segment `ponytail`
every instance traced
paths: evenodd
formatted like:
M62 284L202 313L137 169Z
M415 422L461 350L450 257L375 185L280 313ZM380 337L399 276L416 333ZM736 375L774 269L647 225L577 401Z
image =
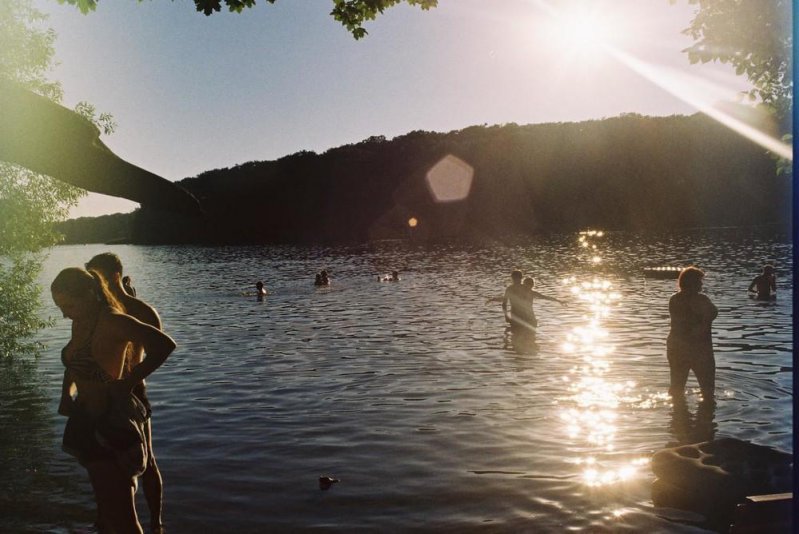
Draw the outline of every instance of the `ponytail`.
M98 300L103 304L117 311L125 313L125 308L114 295L110 291L106 282L102 275L97 271L92 269L87 272L92 276L94 284L93 288Z

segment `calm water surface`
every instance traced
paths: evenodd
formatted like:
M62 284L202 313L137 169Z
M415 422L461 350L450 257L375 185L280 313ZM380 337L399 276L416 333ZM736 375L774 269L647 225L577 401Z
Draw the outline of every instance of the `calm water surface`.
M792 249L789 240L738 230L719 230L652 237L616 233L559 235L516 244L423 246L394 241L356 248L67 246L51 250L42 277L44 287L63 266L81 265L95 253L111 250L119 254L141 297L154 305L180 348L148 382L154 409L155 448L165 481L165 519L170 532L264 532L306 530L356 531L701 532L702 517L652 506L649 455L665 445L730 436L791 451L792 445ZM4 364L2 384L0 506L8 532L73 532L93 522L93 500L85 472L59 449L64 420L55 415L61 371L59 351L69 337L69 326L44 292L44 314L56 318L56 326L41 334L47 347L38 362ZM696 381L691 377L687 411L673 410L666 395L668 372L665 356L669 298L676 282L644 279L639 270L646 265L683 265L694 262L707 270L705 291L721 310L713 330L718 365L716 413L697 416ZM536 300L540 352L520 356L503 348L504 321L499 302L487 300L501 296L514 266L536 276L538 291L568 301L568 306ZM778 267L779 301L764 304L748 299L745 288L766 260ZM332 275L330 288L314 288L313 275L325 267ZM400 283L378 283L377 276L397 268L402 273ZM270 293L261 303L255 299L253 284L262 278ZM341 481L324 492L318 486L319 475L333 475ZM142 500L139 512L146 526L147 511Z

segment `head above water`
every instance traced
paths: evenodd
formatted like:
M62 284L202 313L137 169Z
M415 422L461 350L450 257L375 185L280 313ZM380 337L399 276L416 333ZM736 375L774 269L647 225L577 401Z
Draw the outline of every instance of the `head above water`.
M763 274L770 275L774 274L775 270L774 266L770 264L765 264L767 265L764 265L762 270Z
M694 266L690 266L682 270L678 278L677 284L681 291L700 291L702 286L702 282L705 275L704 271Z
M108 281L113 281L116 276L122 277L123 272L123 268L121 260L116 254L110 252L106 252L94 256L86 264L86 269L90 271L97 271Z
M511 278L513 282L517 283L521 283L523 275L521 270L516 269L511 272Z
M532 277L527 276L529 277L525 277L522 283L524 286L532 288L535 287L535 279Z
M255 285L258 290L259 290L263 289L264 285L265 284L261 281L257 281Z

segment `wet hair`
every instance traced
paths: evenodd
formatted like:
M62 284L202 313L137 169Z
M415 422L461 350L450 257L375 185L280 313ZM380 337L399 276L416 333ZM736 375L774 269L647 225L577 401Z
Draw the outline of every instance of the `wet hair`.
M121 260L116 254L110 252L107 252L96 255L87 262L85 266L88 271L97 271L109 281L115 273L123 275L123 268Z
M97 271L89 271L75 267L71 267L62 270L56 277L51 284L51 291L54 293L59 293L73 297L82 298L91 295L95 296L103 305L110 307L118 311L124 311L124 307L120 303L113 295L110 291L103 277Z
M680 290L694 290L698 291L701 286L701 282L705 274L702 270L694 266L689 266L681 271L677 283Z
M767 264L763 266L763 273L769 275L773 274L775 269L774 270L774 266L770 264Z
M262 281L259 281L255 283L256 288L260 289L264 287L264 285Z
M528 285L531 287L535 287L535 279L532 277L528 277L525 277L522 283L526 286Z
M516 269L511 272L511 276L512 280L517 281L521 281L523 276L523 274L521 270Z

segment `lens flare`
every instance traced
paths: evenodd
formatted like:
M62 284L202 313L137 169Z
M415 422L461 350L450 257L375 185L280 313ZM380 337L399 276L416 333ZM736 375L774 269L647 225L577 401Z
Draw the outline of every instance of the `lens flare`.
M441 203L448 202L462 201L468 197L473 180L474 170L468 163L452 155L447 155L433 166L426 175L426 182L434 200Z

